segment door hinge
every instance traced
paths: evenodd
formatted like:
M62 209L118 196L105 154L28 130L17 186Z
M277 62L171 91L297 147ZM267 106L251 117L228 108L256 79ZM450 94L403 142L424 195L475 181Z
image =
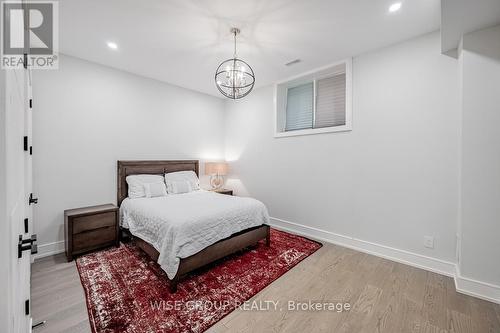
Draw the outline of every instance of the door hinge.
M24 232L27 233L28 233L28 224L29 220L30 219L26 218L24 220Z
M23 145L24 151L28 151L28 137L26 136L24 136L23 141Z
M30 250L32 255L38 253L36 241L37 241L37 236L38 235L34 234L28 239L23 239L21 234L20 236L19 234L18 249L18 258L22 258L22 254L24 250L25 251Z
M33 99L30 99L29 102L29 108L32 109L33 107Z
M30 303L28 298L26 301L25 299L25 315L29 315L30 313Z
M37 204L38 202L38 198L35 198L33 197L33 193L30 193L29 200L29 205L33 204Z
M29 54L25 53L23 55L23 65L26 70L28 66L28 55Z
M31 145L29 148L29 154L32 155L33 153L33 148Z

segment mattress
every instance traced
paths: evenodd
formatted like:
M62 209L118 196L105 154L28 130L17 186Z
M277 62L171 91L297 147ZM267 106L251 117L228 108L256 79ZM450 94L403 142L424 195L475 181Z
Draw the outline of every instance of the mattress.
M265 205L257 199L224 195L209 191L200 190L194 192L151 198L124 199L120 207L120 223L122 227L128 228L133 235L140 238L149 243L159 252L158 262L169 278L173 279L177 272L181 258L186 258L223 239L243 230L269 223L269 216Z

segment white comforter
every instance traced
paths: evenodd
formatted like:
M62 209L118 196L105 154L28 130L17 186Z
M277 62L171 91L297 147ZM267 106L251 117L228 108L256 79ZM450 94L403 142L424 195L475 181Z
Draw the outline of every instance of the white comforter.
M268 223L269 217L266 207L260 201L250 198L230 196L207 191L201 190L189 193L170 195L162 197L152 198L125 199L122 203L120 209L120 222L122 226L129 229L132 234L150 243L160 253L158 262L170 279L174 278L178 269L180 258L184 258L194 254L222 239L242 230Z

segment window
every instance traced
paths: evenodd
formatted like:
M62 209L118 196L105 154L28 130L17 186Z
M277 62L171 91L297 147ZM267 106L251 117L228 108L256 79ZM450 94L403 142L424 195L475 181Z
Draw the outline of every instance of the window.
M276 130L275 137L315 134L351 130L351 91L350 87L351 77L351 60L320 70L276 84Z
M313 98L313 83L307 83L294 87L288 88L287 91L286 116L286 121L285 130L287 131L311 128L313 121L313 111L314 107Z

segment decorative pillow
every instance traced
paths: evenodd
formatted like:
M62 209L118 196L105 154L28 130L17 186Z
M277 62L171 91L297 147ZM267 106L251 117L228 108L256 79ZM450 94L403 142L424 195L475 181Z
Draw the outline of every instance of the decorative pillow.
M145 195L148 198L164 196L168 195L167 194L165 185L162 181L162 183L144 183L144 187Z
M131 175L126 177L126 181L128 185L128 197L132 199L137 198L141 198L146 196L144 184L149 183L157 183L164 184L164 177L160 175L154 175L142 174L140 175Z
M171 186L172 192L169 193L173 194L178 194L187 193L193 191L191 184L189 181L183 180L185 181L173 181L171 182Z
M193 171L179 171L181 172L177 172L167 173L165 175L165 181L167 188L167 193L174 193L173 186L173 182L182 181L186 181L190 183L191 191L199 190L200 189L199 180L195 172Z

